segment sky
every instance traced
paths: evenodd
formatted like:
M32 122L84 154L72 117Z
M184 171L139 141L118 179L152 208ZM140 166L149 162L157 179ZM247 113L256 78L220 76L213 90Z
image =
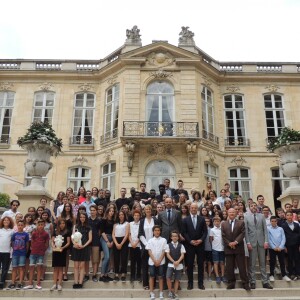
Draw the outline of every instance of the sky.
M140 30L143 46L150 44L154 40L166 40L177 47L181 26L189 26L194 35L194 39L197 46L217 61L258 62L300 62L299 14L300 10L300 0L168 0L83 0L9 0L1 2L0 33L0 59L102 59L124 44L126 37L126 29L130 29L136 24Z

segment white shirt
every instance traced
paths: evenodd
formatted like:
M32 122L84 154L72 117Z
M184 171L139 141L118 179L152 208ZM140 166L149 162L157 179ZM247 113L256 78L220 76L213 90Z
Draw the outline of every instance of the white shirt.
M1 219L3 219L5 217L9 217L13 219L14 222L15 220L16 213L17 214L21 212L16 211L15 213L10 209L6 211L2 214Z
M213 201L213 205L218 204L220 207L222 211L224 208L224 203L226 199L227 198L219 197L218 197L214 203Z
M213 237L212 245L212 249L216 251L224 251L224 248L222 236L221 227L218 227L214 226L210 231L210 236Z
M11 249L11 238L14 232L14 230L13 229L9 229L1 228L0 231L0 253L10 253Z
M150 224L147 219L148 218L145 218L144 223L144 228L145 236L141 236L140 239L141 242L146 246L148 241L153 237L153 233L152 229L154 225L154 220L151 218Z
M146 250L151 250L153 257L154 255L155 260L158 260L165 251L167 245L167 241L165 238L161 237L155 238L157 237L152 237L148 242L146 246ZM149 257L148 265L154 265L154 263L150 256ZM165 256L164 256L160 264L161 265L165 264Z
M128 222L127 221L121 224L119 223L115 225L114 234L115 232L115 237L124 237L126 234L126 229L128 225Z
M183 269L183 265L181 262L176 268L176 270L181 270ZM182 244L181 246L181 254L184 253L186 253L185 247ZM167 243L166 248L165 252L167 253L170 253L170 249L168 244ZM170 262L168 263L168 267L174 268L174 264ZM175 248L178 246L178 241L176 244L173 242L171 242Z
M56 217L59 218L60 217L64 207L64 204L60 205L57 209Z
M130 232L131 240L135 243L138 239L139 226L140 222L136 223L133 221L129 223L130 225ZM128 247L132 247L131 243L129 243ZM140 248L140 243L138 243L137 247Z

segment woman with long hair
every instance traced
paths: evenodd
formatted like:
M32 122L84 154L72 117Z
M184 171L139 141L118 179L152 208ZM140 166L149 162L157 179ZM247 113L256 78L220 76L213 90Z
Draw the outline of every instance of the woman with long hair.
M98 205L97 208L97 217L100 219L104 218L105 210L104 206L102 205Z
M81 186L78 191L77 197L78 195L78 202L80 206L83 202L87 201L86 200L86 191L85 187Z
M81 289L83 286L83 281L85 274L85 262L90 260L90 256L91 252L90 245L92 241L92 232L90 227L88 224L88 217L86 213L78 212L79 218L77 223L74 227L73 234L76 232L80 232L82 236L81 239L81 243L78 243L74 240L72 240L73 245L71 258L74 262L74 282L73 289Z
M211 181L207 181L205 188L202 192L202 198L204 198L206 200L210 199L210 192L212 191L216 192L213 189L213 187Z
M91 191L92 193L92 194L91 198L92 202L96 203L94 202L99 199L99 191L97 187L93 187Z
M56 199L51 201L50 204L50 208L51 216L53 221L56 220L57 210L57 209L61 204L62 206L62 200L65 195L66 194L62 191L60 191L57 195Z

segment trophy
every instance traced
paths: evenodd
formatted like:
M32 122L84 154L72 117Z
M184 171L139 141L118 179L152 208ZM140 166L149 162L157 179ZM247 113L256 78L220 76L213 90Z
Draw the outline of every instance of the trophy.
M65 238L61 235L59 235L55 237L54 241L55 247L53 249L54 252L62 252L62 247L64 239Z

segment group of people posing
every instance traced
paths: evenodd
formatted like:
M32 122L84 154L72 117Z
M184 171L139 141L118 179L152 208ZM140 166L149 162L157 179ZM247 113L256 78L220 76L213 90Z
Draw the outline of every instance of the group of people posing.
M134 188L130 189L130 197L126 197L127 192L125 188L120 189L120 197L112 201L110 191L94 188L87 190L82 186L76 194L70 187L64 192L59 192L56 199L47 206L47 200L42 198L38 207L29 207L25 215L18 212L19 200L11 201L11 208L2 215L0 223L0 262L2 269L0 289L3 289L11 261L12 265L12 279L6 289L41 289L49 256L52 255L53 285L50 290L62 290L62 282L68 280L69 257L74 261L74 289L83 288L84 282L91 280L95 282L141 281L145 290L150 290L150 298L155 299L154 288L158 277L159 298L164 299L163 290L168 288L168 298L177 299L182 273L187 272L189 290L194 289L194 271L196 275L198 288L204 291L204 275L207 271L207 279L227 283L227 289L235 289L237 269L239 274L242 286L247 291L256 288L256 262L258 258L263 288L272 289L270 282L275 281L276 256L278 258L282 279L288 281L300 279L300 237L298 199L275 211L277 215L273 215L269 207L264 204L264 198L261 194L257 196L256 202L251 199L244 200L239 196L235 196L231 193L229 184L225 184L218 196L209 181L203 191L192 190L190 196L183 186L183 180L178 180L178 189L170 188L170 179L165 179L164 183L159 185L159 193L152 189L147 193L145 183L141 183L139 192ZM130 278L127 278L128 259L130 259ZM267 259L270 263L270 275L266 271ZM32 284L36 268L37 278L35 286ZM57 239L62 243L58 248ZM97 274L101 263L100 276ZM90 266L93 272L90 279Z

